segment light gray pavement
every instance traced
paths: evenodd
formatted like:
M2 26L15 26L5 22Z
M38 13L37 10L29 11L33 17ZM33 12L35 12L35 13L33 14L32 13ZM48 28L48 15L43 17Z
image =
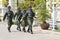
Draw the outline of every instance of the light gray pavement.
M58 33L50 31L45 30L41 30L40 27L33 27L33 30L34 34L26 33L28 32L24 33L22 30L21 32L16 30L16 25L14 25L11 27L11 31L13 32L9 33L7 29L7 24L5 22L1 22L3 23L0 23L0 40L60 40L60 33ZM27 29L27 28L26 27L26 29Z

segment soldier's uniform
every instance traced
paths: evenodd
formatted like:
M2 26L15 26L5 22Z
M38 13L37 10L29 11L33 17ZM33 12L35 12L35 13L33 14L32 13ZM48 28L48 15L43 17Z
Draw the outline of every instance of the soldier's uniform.
M27 32L31 32L31 34L33 34L32 27L33 21L33 17L35 17L35 13L33 11L31 6L29 6L29 9L25 15L27 17L28 23L28 27L29 25Z
M24 7L23 6L22 15L23 13L22 20L23 31L26 32L25 28L27 19L26 15L25 17L26 12L26 8Z
M17 30L21 31L20 25L20 21L22 17L22 14L20 8L18 8L16 13L15 14L16 20Z
M11 32L10 29L12 25L13 21L12 23L12 20L14 16L14 15L13 11L9 10L12 8L9 6L8 5L8 10L5 14L3 19L4 21L7 16L8 24L8 31Z

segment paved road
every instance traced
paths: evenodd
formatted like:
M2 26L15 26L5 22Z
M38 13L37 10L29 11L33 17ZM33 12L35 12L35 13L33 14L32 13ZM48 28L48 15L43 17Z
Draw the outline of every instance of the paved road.
M60 33L57 33L44 30L40 30L40 27L33 27L34 34L26 33L28 32L24 33L22 30L21 32L16 30L16 25L14 25L11 27L11 31L13 32L9 33L7 29L7 25L4 21L3 23L0 23L0 40L60 40ZM26 29L27 29L27 28L26 27Z

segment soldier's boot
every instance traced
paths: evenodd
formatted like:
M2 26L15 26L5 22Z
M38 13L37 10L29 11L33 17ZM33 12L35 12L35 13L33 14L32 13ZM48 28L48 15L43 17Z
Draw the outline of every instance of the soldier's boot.
M19 30L18 26L16 29Z
M22 30L18 27L15 29L20 30Z
M22 28L18 27L18 30L21 31L21 29Z
M11 32L10 27L8 27L8 31Z
M29 34L30 32L29 27L27 31Z
M33 34L33 31L31 29L31 34Z
M23 31L26 32L25 28L23 28Z
M21 31L20 25L18 25L16 29L20 31Z
M21 31L21 28L19 28L19 31Z
M21 31L21 29L17 27L16 29L20 31Z

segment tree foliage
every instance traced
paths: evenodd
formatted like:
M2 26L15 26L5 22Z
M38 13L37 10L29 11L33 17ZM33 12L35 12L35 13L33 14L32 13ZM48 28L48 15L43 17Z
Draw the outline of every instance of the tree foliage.
M46 19L50 18L50 16L48 12L49 12L46 8L46 0L35 0L36 7L34 8L36 9L38 14L37 15L39 19L40 17L40 23L43 23Z
M2 4L5 6L9 5L8 4L8 1L6 0L2 0Z
M18 7L20 7L22 9L23 6L25 6L27 10L28 8L29 7L27 6L32 5L33 7L34 3L35 2L28 0L23 1L25 2L19 3L18 2Z

